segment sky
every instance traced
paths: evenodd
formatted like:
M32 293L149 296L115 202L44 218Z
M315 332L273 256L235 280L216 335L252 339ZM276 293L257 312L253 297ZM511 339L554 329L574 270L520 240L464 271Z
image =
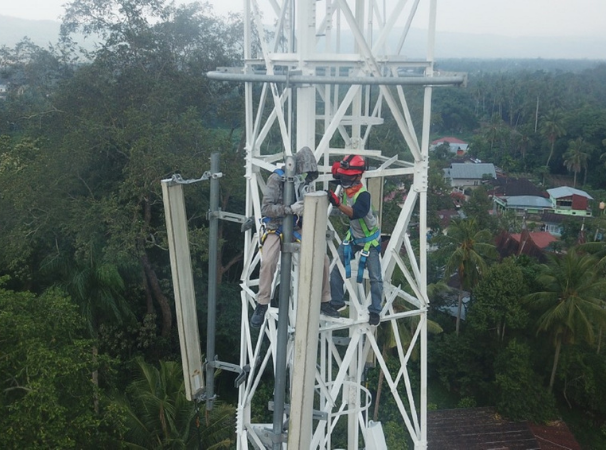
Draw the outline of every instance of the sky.
M437 27L438 32L456 31L477 34L493 34L502 36L519 37L527 36L594 37L606 38L606 0L438 0ZM37 20L59 20L66 0L0 0L0 15ZM242 0L209 0L216 13L223 15L229 12L237 12L242 9ZM421 5L429 4L427 0L422 0ZM176 0L180 3L187 3L187 0Z

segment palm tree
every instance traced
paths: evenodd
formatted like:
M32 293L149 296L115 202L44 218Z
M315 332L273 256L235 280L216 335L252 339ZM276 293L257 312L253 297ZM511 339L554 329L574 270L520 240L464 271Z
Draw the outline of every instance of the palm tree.
M490 144L490 155L492 155L494 146L496 142L502 136L503 132L503 121L499 112L492 115L490 120L485 127L485 134L486 138Z
M142 449L173 449L202 448L210 450L228 449L233 441L235 411L233 407L220 403L215 403L215 407L210 414L207 421L198 421L196 415L196 405L186 399L183 374L180 363L160 361L159 369L138 358L139 377L128 386L125 398L116 399L117 404L124 408L127 413L125 443L129 448Z
M492 242L492 236L489 230L479 230L474 218L464 220L453 221L447 231L447 235L439 240L445 244L440 250L441 253L450 255L445 266L445 276L447 280L455 273L459 282L459 291L456 324L456 334L459 335L463 290L471 292L487 268L486 258L496 258L496 250Z
M563 117L561 111L557 110L553 110L543 117L543 122L541 126L541 133L548 141L550 145L550 152L545 166L547 169L554 152L554 148L557 138L566 134L566 132L563 126Z
M82 256L78 258L72 258L64 253L51 256L44 261L42 267L43 272L53 276L58 280L57 284L69 294L71 298L80 308L81 315L85 318L90 335L93 339L97 338L99 326L104 319L120 322L133 315L126 300L122 295L125 290L125 283L122 273L125 268L104 260L100 246L92 243L87 250L82 252Z
M585 252L592 255L598 259L598 262L596 266L596 270L601 272L602 276L606 276L606 241L594 241L584 243L578 246L579 251ZM596 348L596 354L599 354L601 349L603 330L603 326L598 325L598 340ZM606 304L604 304L602 308L606 308Z
M43 271L57 275L59 279L59 286L65 290L79 307L81 314L86 321L88 331L92 339L97 340L99 328L105 318L120 323L127 317L131 317L132 313L126 300L122 294L125 289L125 283L117 265L102 261L101 252L98 246L92 244L90 249L81 260L75 262L64 255L55 255L44 262ZM93 385L97 388L99 384L98 371L95 367L91 375ZM96 366L98 357L98 347L95 342L92 349L94 366ZM95 391L94 398L94 409L98 411L98 397Z
M585 169L585 181L587 176L587 161L589 157L590 145L584 141L583 137L578 137L577 139L569 141L569 146L567 151L564 156L565 157L564 164L568 170L574 172L574 176L573 187L576 187L577 174L583 169Z
M606 311L603 307L606 288L606 281L596 269L598 261L592 255L584 254L579 254L573 249L562 257L552 256L549 263L542 266L542 272L538 280L544 290L527 295L524 300L534 309L538 310L541 314L537 323L538 333L543 331L551 334L554 341L555 351L549 386L550 393L553 387L562 345L582 341L592 343L594 339L594 325L601 327L606 325Z
M518 145L522 157L523 165L523 171L526 171L526 159L527 151L532 142L531 141L530 132L527 130L523 130L520 134L518 140Z

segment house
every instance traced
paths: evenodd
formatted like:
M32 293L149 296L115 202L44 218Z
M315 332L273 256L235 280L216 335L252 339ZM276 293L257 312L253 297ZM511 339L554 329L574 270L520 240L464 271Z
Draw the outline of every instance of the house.
M552 205L553 213L563 215L571 216L592 217L592 212L589 206L589 201L594 199L584 191L566 186L546 190L548 191Z
M523 196L501 197L494 196L493 199L497 211L503 211L507 209L516 211L519 215L532 214L542 214L543 212L552 210L552 204L550 200L542 197L534 196Z
M516 211L519 215L534 214L541 214L552 209L552 204L547 193L538 188L529 180L525 178L496 177L498 178L490 182L492 188L488 190L488 195L492 197L497 211L502 212L507 209Z
M452 163L449 168L444 169L444 177L451 187L456 188L463 188L477 186L481 184L487 179L496 179L496 173L494 165L491 163Z
M556 214L553 212L544 212L539 220L543 223L540 230L548 232L554 236L559 237L561 236L564 229L564 222L572 220L581 223L585 218L581 216L569 216L560 214Z
M546 262L546 252L553 242L557 242L557 238L545 231L539 232L529 232L525 227L520 234L511 234L504 230L498 235L495 241L495 246L501 258L505 258L511 256L515 256L524 255L535 258L540 262Z
M557 238L552 235L548 232L544 231L534 232L528 232L527 230L523 230L522 233L515 233L510 236L520 244L520 248L522 253L524 252L524 247L531 242L539 248L539 249L544 250L548 249L552 243L557 241Z
M535 186L528 178L513 178L505 176L500 176L490 182L491 188L487 190L489 195L500 197L531 196L549 198L549 194Z
M438 210L437 214L440 221L440 226L442 230L446 230L449 226L451 221L454 219L462 219L460 212L457 210Z
M0 100L5 100L7 96L8 88L8 86L4 84L0 84Z
M442 137L444 138L437 139L431 142L430 145L429 150L435 150L435 148L441 145L446 145L449 147L449 151L458 155L462 155L465 154L468 148L469 144L461 140L454 137Z

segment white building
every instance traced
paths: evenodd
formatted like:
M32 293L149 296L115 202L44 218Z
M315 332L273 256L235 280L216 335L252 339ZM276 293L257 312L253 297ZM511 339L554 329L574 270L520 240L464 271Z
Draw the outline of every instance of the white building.
M483 180L487 178L496 179L496 173L494 165L491 163L454 163L448 168L444 169L444 177L451 187L456 188L461 188L477 186L481 185Z

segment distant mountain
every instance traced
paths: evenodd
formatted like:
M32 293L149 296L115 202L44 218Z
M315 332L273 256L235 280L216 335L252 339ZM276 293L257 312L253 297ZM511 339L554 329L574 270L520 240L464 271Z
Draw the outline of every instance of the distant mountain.
M460 32L441 32L437 31L435 53L436 59L445 58L474 58L483 59L508 58L577 59L606 60L606 38L587 38L579 37L575 38L559 37L524 37L514 38L496 35L482 35ZM58 38L60 23L56 21L38 21L21 19L0 15L0 46L4 45L12 47L26 36L39 46L46 48L49 43L55 43ZM411 29L403 51L410 59L424 57L426 31L418 29Z
M435 53L437 58L532 58L555 59L593 59L606 60L606 38L570 37L533 37L529 36L515 38L497 35L454 33L442 33L438 32L436 38L436 46Z
M29 20L0 15L0 46L14 47L20 41L27 36L32 42L41 47L46 48L50 44L54 44L57 42L61 23L57 21L43 20Z

